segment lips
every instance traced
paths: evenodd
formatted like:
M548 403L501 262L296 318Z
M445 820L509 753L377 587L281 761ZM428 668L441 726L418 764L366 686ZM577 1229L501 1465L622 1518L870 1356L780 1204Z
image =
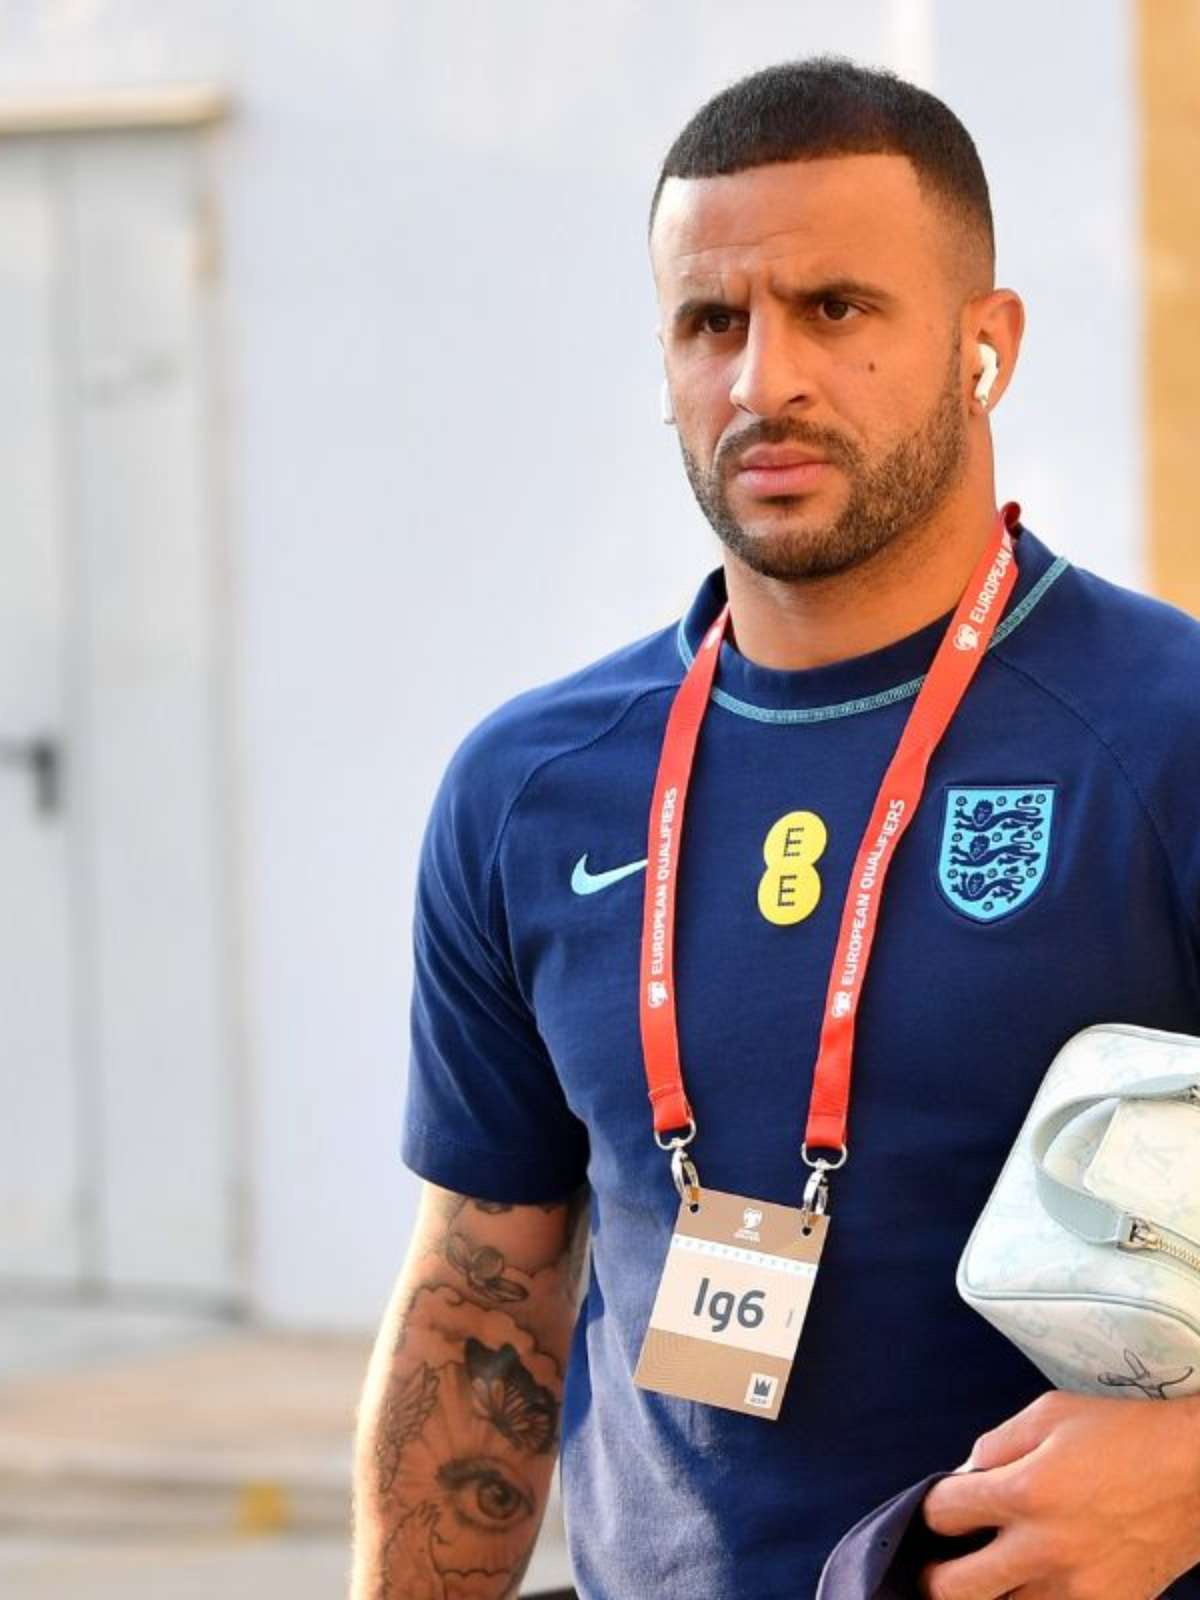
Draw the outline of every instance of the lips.
M830 462L815 451L792 445L769 446L765 445L751 448L738 458L737 479L740 486L752 495L763 496L796 494L814 488L831 468Z
M827 462L826 458L816 451L793 445L761 445L750 448L738 458L739 470L756 469L781 469L797 465Z

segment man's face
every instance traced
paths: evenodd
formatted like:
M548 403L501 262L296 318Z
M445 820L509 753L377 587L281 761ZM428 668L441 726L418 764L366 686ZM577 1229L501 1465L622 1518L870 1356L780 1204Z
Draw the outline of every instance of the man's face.
M753 571L786 580L836 573L857 565L934 512L963 476L967 447L967 395L958 332L963 287L954 231L938 205L921 193L912 165L902 156L875 154L781 163L716 178L667 180L651 236L664 354L685 468L702 510L725 545ZM743 462L746 451L763 446L760 462ZM798 455L821 459L796 465Z

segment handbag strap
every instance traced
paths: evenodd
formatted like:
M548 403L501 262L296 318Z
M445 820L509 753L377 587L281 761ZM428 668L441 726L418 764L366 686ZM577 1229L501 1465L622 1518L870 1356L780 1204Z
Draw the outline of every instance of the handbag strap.
M1134 1216L1055 1175L1047 1167L1044 1159L1055 1137L1081 1112L1106 1100L1139 1101L1167 1101L1193 1098L1199 1086L1196 1073L1164 1076L1105 1093L1094 1093L1071 1100L1053 1110L1037 1124L1032 1135L1031 1148L1040 1200L1050 1217L1089 1243L1115 1245L1129 1243Z

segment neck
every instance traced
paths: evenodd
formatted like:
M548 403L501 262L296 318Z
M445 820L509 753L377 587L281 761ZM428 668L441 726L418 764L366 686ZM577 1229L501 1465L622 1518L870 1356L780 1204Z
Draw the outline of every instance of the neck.
M968 511L960 505L895 538L873 557L850 570L824 577L786 581L764 577L727 552L725 568L732 638L741 654L756 665L783 670L801 670L828 665L885 647L946 614L956 606L994 526L995 507L982 502Z

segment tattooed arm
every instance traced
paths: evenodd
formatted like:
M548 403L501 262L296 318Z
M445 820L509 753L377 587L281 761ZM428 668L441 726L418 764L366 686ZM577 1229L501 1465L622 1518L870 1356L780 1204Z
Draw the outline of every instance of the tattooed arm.
M585 1189L559 1205L510 1206L475 1200L426 1183L407 1261L388 1305L368 1368L357 1425L354 1496L355 1546L350 1600L508 1600L517 1594L543 1515L557 1450L559 1411L587 1238Z

